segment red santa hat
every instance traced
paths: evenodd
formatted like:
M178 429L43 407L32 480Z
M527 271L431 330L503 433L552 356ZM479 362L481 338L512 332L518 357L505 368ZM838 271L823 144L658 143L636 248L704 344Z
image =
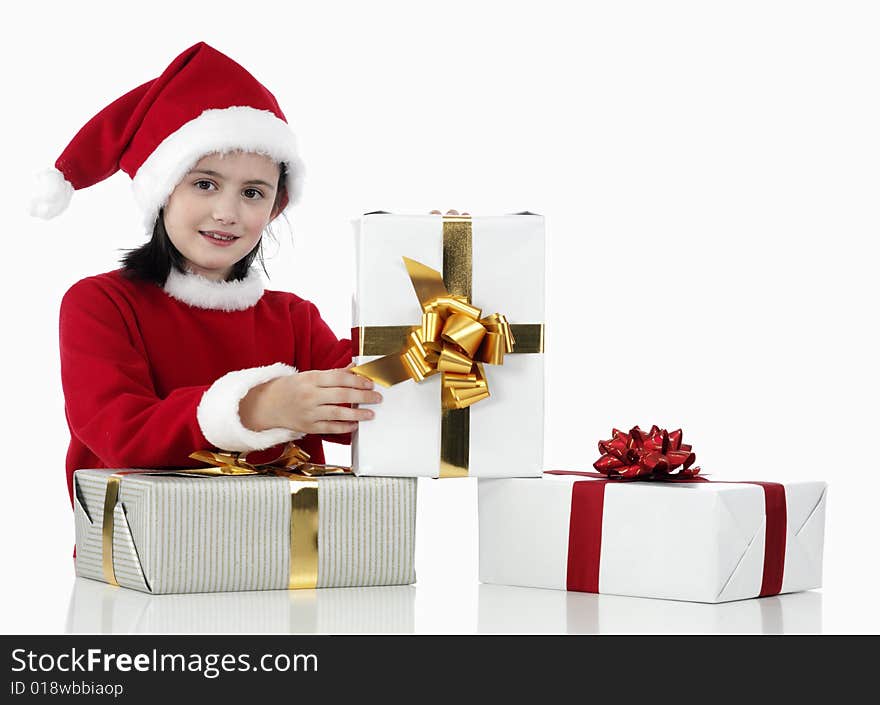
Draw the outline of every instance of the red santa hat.
M64 150L53 168L38 175L35 192L30 205L30 214L47 219L54 217L66 209L74 190L88 187L109 177L120 169L131 177L136 200L143 211L145 224L149 230L169 195L190 169L206 154L236 150L258 152L286 165L288 202L296 202L300 193L303 170L294 135L273 94L236 62L201 41L179 55L158 78L147 82L117 99L88 121Z

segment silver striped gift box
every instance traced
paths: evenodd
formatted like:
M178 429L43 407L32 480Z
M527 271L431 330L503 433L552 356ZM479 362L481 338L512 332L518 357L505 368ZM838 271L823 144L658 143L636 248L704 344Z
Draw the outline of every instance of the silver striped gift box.
M308 535L297 536L296 504L291 500L298 484L287 478L263 475L231 477L188 477L158 472L85 469L74 474L74 506L77 552L76 575L156 594L282 589L293 586L293 575L298 566L291 549L309 543L305 550L316 553L311 586L320 588L409 584L415 582L414 559L416 479L375 477L327 476L308 480L317 484L317 521ZM104 532L105 501L109 477L121 474L117 499L105 512L112 515L112 533Z

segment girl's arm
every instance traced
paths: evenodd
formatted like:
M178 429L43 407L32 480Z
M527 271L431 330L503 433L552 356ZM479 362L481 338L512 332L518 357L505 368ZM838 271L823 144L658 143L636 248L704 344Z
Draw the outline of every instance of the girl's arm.
M351 342L346 339L339 340L323 320L315 306L308 301L298 301L291 312L293 329L300 332L294 363L301 372L290 377L280 378L254 388L242 399L239 410L242 423L247 427L258 431L275 426L281 426L317 436L324 440L340 443L351 443L351 433L359 422L374 417L370 409L351 409L350 404L374 404L381 401L381 395L373 390L373 382L343 369L351 363Z

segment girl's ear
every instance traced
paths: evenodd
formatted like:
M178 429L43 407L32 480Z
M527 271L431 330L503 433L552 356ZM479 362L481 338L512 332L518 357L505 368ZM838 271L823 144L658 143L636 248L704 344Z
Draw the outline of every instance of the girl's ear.
M276 218L287 206L289 203L289 199L288 194L286 188L278 199L271 212L270 217L270 222Z

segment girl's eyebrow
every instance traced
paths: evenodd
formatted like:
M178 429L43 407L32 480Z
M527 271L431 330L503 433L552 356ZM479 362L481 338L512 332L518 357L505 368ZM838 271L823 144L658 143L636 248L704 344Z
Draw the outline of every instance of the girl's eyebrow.
M223 175L216 171L200 169L194 169L189 172L190 175L197 174L203 174L215 178L222 179L226 178ZM270 189L274 189L276 185L257 179L249 180L242 183L249 185L261 185Z

